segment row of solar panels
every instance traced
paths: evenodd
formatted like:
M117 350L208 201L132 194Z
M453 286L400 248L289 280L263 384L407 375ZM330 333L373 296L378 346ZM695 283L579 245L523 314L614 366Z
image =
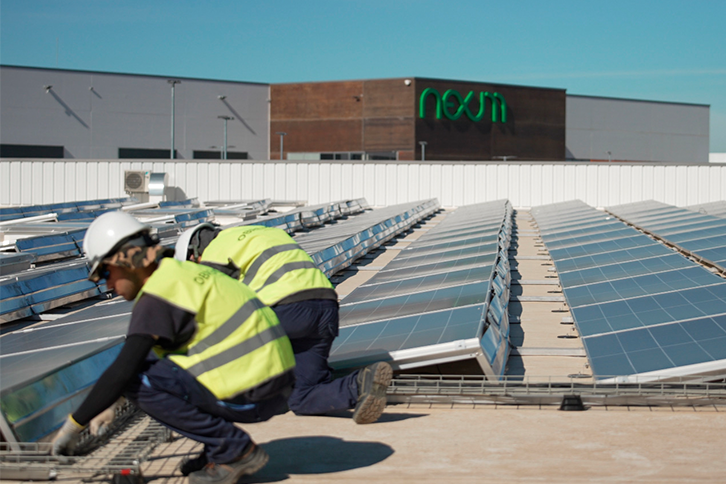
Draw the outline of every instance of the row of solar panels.
M112 199L108 199L61 203L26 206L0 208L0 221L4 221L22 218L32 217L54 213L58 214L59 220L79 218L86 218L84 214L98 211L119 209L121 206L132 203L136 203L136 200L132 198L116 198Z
M0 357L0 408L2 412L0 427L8 441L34 441L54 431L63 421L66 415L78 406L99 376L118 353L125 334L132 304L115 300L101 303L68 316L3 336L3 353ZM310 232L328 232L327 243L319 246L321 251L337 245L343 247L347 241L355 238L363 231L369 235L358 237L363 241L370 240L369 251L381 240L368 234L381 233L376 227L397 224L399 233L437 210L439 205L436 199L400 205L393 210L378 210L345 219ZM351 257L359 257L366 252L350 253ZM362 223L358 217L366 217ZM402 225L397 220L406 220Z
M694 213L694 211L653 201L621 205L608 208L609 212L646 232L654 235L725 271L726 271L726 218L707 213L708 208L703 208L703 212Z
M14 247L18 252L0 252L0 323L7 322L34 315L65 304L101 294L106 288L87 281L88 269L84 261L68 265L67 260L76 260L83 257L82 243L87 228L92 219L81 223L41 223L12 225L3 228L5 236L20 233L44 232L45 234L15 239ZM173 245L181 231L191 226L214 220L218 212L237 213L245 208L243 203L237 204L237 209L221 208L198 209L189 201L152 209L132 211L134 216L151 224L157 234L165 245ZM290 213L257 219L253 217L240 223L247 224L255 223L282 228L291 232L301 230L363 211L369 206L364 198L298 209ZM267 201L249 201L252 210L246 213L256 212L271 204ZM30 270L32 264L41 265Z
M652 237L627 225L611 215L595 209L578 200L534 208L532 212L537 222L543 240L553 260L568 304L587 353L594 376L601 379L614 378L618 381L646 381L679 377L708 377L721 378L726 375L726 280ZM699 218L700 213L690 211L677 222L689 227L695 241L707 229L694 227L692 221ZM626 213L619 209L607 209L613 213ZM721 238L722 247L726 245L726 238Z
M509 331L508 310L510 277L508 255L512 229L512 208L507 200L458 208L435 227L413 242L367 282L357 288L342 301L340 309L340 334L331 351L330 364L340 370L354 368L380 360L389 361L395 369L402 370L475 359L484 374L495 379L503 375L509 351Z

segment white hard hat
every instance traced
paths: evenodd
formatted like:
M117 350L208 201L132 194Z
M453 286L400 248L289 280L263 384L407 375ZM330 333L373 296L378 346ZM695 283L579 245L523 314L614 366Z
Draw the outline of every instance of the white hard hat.
M83 243L83 249L91 264L89 278L94 277L104 259L111 255L125 243L135 237L142 236L150 231L151 227L140 222L130 214L120 211L115 211L102 214L91 223L86 232Z
M176 243L174 258L180 261L184 261L188 260L188 255L190 247L192 243L192 237L202 229L206 228L214 230L216 227L210 223L202 223L184 231L179 237ZM200 255L199 253L194 255Z

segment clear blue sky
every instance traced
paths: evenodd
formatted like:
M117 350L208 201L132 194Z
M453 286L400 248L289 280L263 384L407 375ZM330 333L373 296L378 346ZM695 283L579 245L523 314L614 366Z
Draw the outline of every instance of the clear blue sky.
M267 83L402 77L428 77L561 88L572 94L615 97L711 105L710 152L726 152L726 0L491 1L485 0L436 1L432 0L166 0L0 0L0 63L12 65L259 82Z

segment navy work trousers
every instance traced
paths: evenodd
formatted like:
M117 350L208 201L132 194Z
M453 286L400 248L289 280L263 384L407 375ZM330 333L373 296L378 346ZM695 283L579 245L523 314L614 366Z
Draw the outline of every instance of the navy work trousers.
M290 339L296 361L295 374L296 380L292 394L288 400L289 409L298 415L319 415L326 412L353 408L357 402L358 395L357 372L338 379L333 380L332 373L327 361L333 341L338 334L338 302L333 300L315 299L280 305L273 308L283 328Z
M196 441L203 443L208 460L215 463L228 463L240 456L251 440L248 434L236 426L233 422L251 423L267 420L273 416L287 411L286 395L280 395L272 399L254 403L244 400L230 402L221 402L189 373L168 359L160 359L150 356L147 360L147 365L137 379L126 388L124 395L142 410L175 432Z

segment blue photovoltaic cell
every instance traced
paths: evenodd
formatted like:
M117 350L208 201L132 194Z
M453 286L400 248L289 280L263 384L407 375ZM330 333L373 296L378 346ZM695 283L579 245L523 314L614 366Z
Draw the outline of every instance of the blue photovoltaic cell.
M488 280L483 282L439 289L418 293L364 302L349 304L342 304L340 308L340 322L341 327L355 324L393 318L408 315L483 303L485 301L489 284Z
M545 234L540 234L542 239L548 244L561 239L570 239L582 235L601 233L623 228L623 223L615 219L607 220L585 227L579 227L575 229Z
M680 255L672 252L671 254L659 257L653 257L606 265L602 265L595 267L586 269L560 273L559 276L561 286L566 288L624 278L688 267L693 267L693 263Z
M496 254L499 250L499 244L495 241L494 243L460 249L455 249L417 256L411 257L403 257L404 251L384 267L386 271L409 267L431 264L470 257L488 254Z
M723 262L726 257L722 257L719 249L726 248L726 221L718 217L685 209L675 209L675 212L666 217L656 219L644 216L639 211L644 209L638 204L630 204L611 208L610 211L643 229L694 254L723 268ZM674 210L674 207L664 204L659 204L664 208ZM703 241L710 238L706 249ZM717 237L722 237L722 242L718 244ZM688 244L692 240L693 244Z
M413 248L401 251L402 257L407 257L420 256L426 254L431 254L439 252L445 252L456 249L463 249L473 247L477 247L483 245L487 245L497 240L497 234L488 234L482 236L460 239L454 241L437 243L420 247L417 245Z
M540 235L544 240L555 239L559 238L560 234L564 235L581 230L587 230L592 229L597 232L602 228L608 227L615 223L620 223L622 225L620 221L611 216L606 216L601 213L598 217L587 221L581 221L569 222L559 226L549 226L545 227L540 224Z
M720 247L712 249L704 250L700 250L697 254L702 257L720 265L725 268L724 263L726 263L726 247Z
M691 235L692 239L684 242L676 240L671 240L672 242L680 245L690 251L700 251L710 249L723 247L724 243L724 237L726 237L726 230L724 230L724 234L722 235L703 238L695 238Z
M669 231L678 230L682 227L689 226L693 226L696 228L703 227L707 227L713 224L717 224L722 221L711 216L694 214L692 212L684 210L682 214L657 221L658 222L636 222L637 225L644 226L654 232Z
M545 241L549 251L568 247L579 246L584 244L609 241L610 240L621 239L628 236L641 235L641 233L629 227L621 227L619 230L612 230L590 234L581 235L573 238L550 241Z
M554 260L558 273L564 273L570 271L587 269L598 266L630 261L651 257L666 256L674 253L672 250L646 237L650 244L631 249L621 250L593 255L561 260Z
M709 272L701 267L692 267L684 269L650 274L569 288L566 292L567 301L572 308L622 299L629 299L645 295L649 295L722 283L723 279Z
M484 225L468 225L464 228L454 231L447 231L436 233L430 232L417 239L415 247L423 247L447 241L476 238L490 232L495 239L501 224L501 220L495 223L488 223Z
M590 358L594 375L601 378L610 376L642 373L726 359L726 315L716 316L680 322L585 338L583 343Z
M586 255L593 255L595 254L633 248L645 245L650 245L651 239L643 235L637 235L630 237L625 237L620 239L603 242L585 244L584 245L553 250L549 251L551 256L555 260L579 257Z
M341 327L339 337L334 341L329 360L333 367L337 367L336 362L346 362L347 366L360 365L378 361L382 358L390 361L390 352L445 343L477 337L483 322L484 305L475 305L466 307L397 318L368 324ZM365 361L355 361L362 357Z
M726 313L726 283L716 285L641 297L576 308L571 310L581 336L585 337L593 335L690 319Z
M431 275L443 272L448 272L486 265L493 265L496 258L497 254L486 254L477 256L464 258L456 260L450 260L436 263L419 265L411 267L385 271L380 271L376 276L376 282L385 282L429 274Z
M697 223L693 223L691 222L679 224L667 228L657 229L657 233L664 238L669 240L674 236L683 236L687 234L693 235L708 231L713 234L722 234L724 229L726 228L726 220L712 218L711 220Z
M695 364L694 374L699 376L699 371L711 371L719 365L700 370L699 364L726 360L726 285L723 279L652 239L644 236L640 239L645 245L624 250L614 249L592 255L592 249L583 244L588 255L571 258L578 249L569 250L555 249L547 238L543 236L557 269L562 287L589 358L594 375L598 378L655 372L659 375L667 375L668 370ZM713 262L726 258L724 222L653 201L638 206L620 206L609 210L634 224ZM558 224L570 224L565 213L562 217L556 204L532 210L539 227L556 232ZM581 203L581 210L597 212ZM543 223L541 214L549 215ZM726 361L722 364L726 373Z
M492 266L481 266L473 268L432 275L428 275L384 283L372 284L367 284L360 286L349 296L345 298L345 304L362 301L396 296L431 290L432 289L465 284L478 281L488 280L492 271Z
M391 359L391 364L427 366L427 358L438 359L442 356L469 359L477 355L477 360L487 375L503 375L508 354L508 323L504 317L509 296L508 285L501 279L507 276L507 259L499 260L508 247L511 228L511 207L506 200L459 208L445 217L434 229L423 234L368 281L343 299L340 309L340 336L335 342L330 360L336 368L352 368L383 359ZM473 340L474 347L461 353L461 347L440 344L461 340ZM500 312L484 314L490 301L496 302ZM420 352L408 353L392 357L389 352L421 348ZM485 317L490 330L484 331ZM496 281L496 289L492 291L492 279Z
M672 242L681 245L690 241L701 239L720 239L723 245L726 241L725 239L726 235L726 227L716 227L708 229L704 229L693 232L686 232L670 236L666 239Z

